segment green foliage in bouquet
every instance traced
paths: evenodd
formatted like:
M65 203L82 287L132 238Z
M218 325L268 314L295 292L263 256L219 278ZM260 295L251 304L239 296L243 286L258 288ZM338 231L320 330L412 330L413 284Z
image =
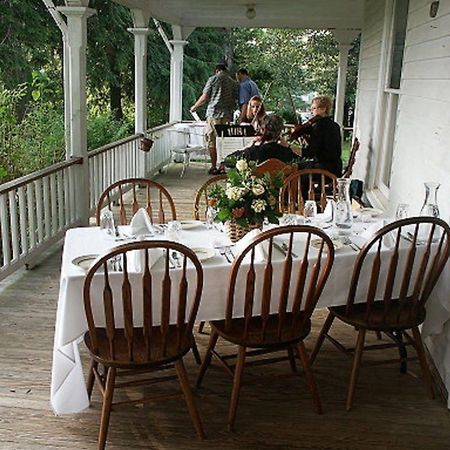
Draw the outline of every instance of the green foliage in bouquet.
M233 221L243 227L247 227L254 224L262 224L265 218L271 223L278 223L278 219L281 215L278 210L278 200L279 192L283 182L283 174L281 171L275 175L267 173L261 176L255 174L256 163L252 161L238 160L235 168L227 172L227 182L226 187L219 185L213 186L209 193L210 201L210 205L216 208L217 211L216 220L223 222L228 221Z

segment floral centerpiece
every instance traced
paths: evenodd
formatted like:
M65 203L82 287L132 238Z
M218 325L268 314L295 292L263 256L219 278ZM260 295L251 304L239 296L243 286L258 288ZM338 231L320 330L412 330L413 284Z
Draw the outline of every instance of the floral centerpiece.
M209 193L209 206L216 209L216 220L224 222L231 240L235 241L239 239L247 232L253 228L261 227L265 219L272 223L278 223L278 217L282 216L278 209L278 201L279 191L282 185L282 171L275 175L267 173L260 175L255 174L256 163L243 160L236 161L236 167L227 172L227 182L225 187L218 184L213 186Z

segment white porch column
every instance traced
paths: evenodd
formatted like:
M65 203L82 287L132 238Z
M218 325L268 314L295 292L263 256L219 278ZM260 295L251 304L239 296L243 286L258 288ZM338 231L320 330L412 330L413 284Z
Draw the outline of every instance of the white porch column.
M334 120L342 127L344 126L343 120L344 116L344 110L346 87L347 74L348 60L348 55L351 45L347 44L339 44L339 62L337 82L336 96L334 116Z
M343 127L344 109L347 77L348 53L352 46L352 42L359 33L360 29L341 29L331 31L339 45L339 64L338 71L336 95L334 119L341 127Z
M170 122L182 120L182 99L183 77L184 46L188 43L184 40L171 40L172 47L170 67L171 67L170 78L170 107L169 120Z
M127 30L134 35L135 74L135 133L145 133L147 129L147 37L150 32L149 28L141 27L143 28L131 28Z
M67 33L69 89L70 103L69 107L70 127L70 142L67 157L83 157L83 163L77 169L75 180L76 217L80 219L82 224L87 225L89 221L89 173L87 153L87 143L86 120L87 113L86 102L86 51L87 29L87 19L97 12L93 9L83 6L58 7L57 10L67 17Z

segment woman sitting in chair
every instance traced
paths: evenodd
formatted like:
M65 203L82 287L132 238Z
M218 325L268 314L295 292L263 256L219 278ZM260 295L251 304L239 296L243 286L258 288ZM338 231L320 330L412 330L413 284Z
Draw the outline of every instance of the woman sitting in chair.
M260 141L245 149L240 156L248 160L256 161L258 164L272 158L278 159L286 163L290 163L297 156L286 143L280 143L280 138L284 125L283 119L277 115L271 114L264 117L261 131L262 133Z
M256 134L261 134L262 124L264 119L267 115L265 109L262 99L258 96L253 96L249 101L247 107L246 115L242 123L248 123L252 125L255 130Z
M339 177L342 176L341 143L341 135L339 126L330 116L332 105L332 101L330 97L326 96L318 96L313 99L311 105L311 110L314 115L312 119L302 126L302 135L306 144L302 149L302 156L313 158L317 161L312 167L323 169L327 170Z

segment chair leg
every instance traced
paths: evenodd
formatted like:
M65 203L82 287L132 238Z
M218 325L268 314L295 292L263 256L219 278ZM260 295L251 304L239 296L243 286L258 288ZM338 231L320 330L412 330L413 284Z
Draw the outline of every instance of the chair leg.
M318 414L322 414L322 408L319 394L317 386L314 375L311 368L310 358L308 358L307 352L304 343L300 342L297 346L300 357L304 370L307 383L312 395L315 407Z
M198 333L203 334L201 333L205 333L204 332L205 321L201 321L199 324L198 329Z
M95 379L94 371L98 366L98 362L96 361L92 358L91 361L90 366L87 383L87 391L89 400L91 400L92 393Z
M362 353L364 349L364 344L366 332L366 329L360 328L359 330L353 363L348 393L347 397L346 408L348 412L351 409L353 401L359 370L361 363Z
M201 421L200 417L190 385L189 381L184 364L182 359L175 361L175 366L177 374L184 396L189 413L195 429L199 438L204 440L205 435Z
M434 399L434 394L432 378L431 373L429 369L425 351L420 333L418 327L412 328L415 345L416 350L418 355L422 371L424 382L428 391L430 395L431 399Z
M231 396L229 412L228 419L228 425L229 431L233 431L235 422L238 403L241 385L242 375L244 370L246 353L246 347L239 346L237 360L234 375L232 392Z
M113 397L116 373L116 369L110 366L107 370L105 389L102 408L102 412L100 425L100 429L98 441L98 450L103 450L105 447L108 429L111 409L111 405Z
M293 347L288 347L287 351L288 353L289 361L292 372L295 373L297 372L294 349Z
M211 362L212 355L212 351L213 351L217 342L219 335L215 332L211 332L210 339L207 350L198 374L196 385L198 387L200 387L202 381L207 369L209 366Z
M332 324L335 318L335 317L330 311L323 326L317 339L316 343L312 352L310 356L310 362L311 366L313 364L318 353L322 345L326 335L331 327Z
M400 365L400 372L406 374L407 372L407 351L406 347L403 342L403 335L401 331L394 331L393 333L394 335L397 339L399 343L398 345L399 355L401 360Z
M196 343L195 337L193 340L192 347L192 351L197 364L199 365L203 364L202 363L201 357Z

